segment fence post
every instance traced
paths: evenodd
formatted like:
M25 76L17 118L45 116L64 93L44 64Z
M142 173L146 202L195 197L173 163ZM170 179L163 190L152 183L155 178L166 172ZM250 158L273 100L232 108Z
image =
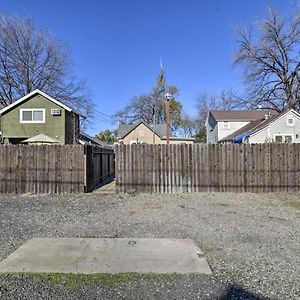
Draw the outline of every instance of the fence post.
M93 191L94 185L94 174L93 155L93 150L92 146L88 145L86 145L84 146L85 152L84 150L85 156L85 185L84 190L85 192L89 192Z

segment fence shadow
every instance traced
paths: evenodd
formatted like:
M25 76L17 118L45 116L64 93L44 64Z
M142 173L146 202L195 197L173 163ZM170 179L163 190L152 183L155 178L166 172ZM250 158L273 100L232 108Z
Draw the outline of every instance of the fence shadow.
M98 189L114 181L115 179L115 175L113 175L109 177L102 182L99 183L94 186L94 190L97 189Z
M217 299L222 300L266 300L269 298L262 297L255 294L242 288L242 287L235 285L230 285L227 289L225 293L219 298Z

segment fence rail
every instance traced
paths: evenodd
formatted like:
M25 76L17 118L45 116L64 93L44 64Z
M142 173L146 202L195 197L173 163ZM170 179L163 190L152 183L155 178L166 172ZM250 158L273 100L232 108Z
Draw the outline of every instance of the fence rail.
M184 144L178 145L143 145L120 145L116 147L116 184L117 192L122 193L131 192L170 193L211 191L216 192L262 192L295 191L300 191L300 144L262 144L248 145L226 144L208 145L200 144L188 145Z
M71 193L90 192L108 177L114 175L114 164L110 162L113 161L114 154L112 149L104 149L96 146L70 145L0 145L0 193Z

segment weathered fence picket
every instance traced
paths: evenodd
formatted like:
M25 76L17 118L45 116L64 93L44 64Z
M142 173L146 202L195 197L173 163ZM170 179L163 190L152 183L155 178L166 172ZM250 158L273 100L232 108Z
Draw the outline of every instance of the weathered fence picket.
M64 193L71 193L90 192L96 188L107 179L114 176L114 150L90 145L0 145L0 193Z
M251 144L247 145L227 144L207 145L203 144L185 145L144 145L117 145L116 150L116 185L118 193L135 192L159 192L164 193L187 192L215 192L219 191L226 192L263 192L300 191L300 144Z

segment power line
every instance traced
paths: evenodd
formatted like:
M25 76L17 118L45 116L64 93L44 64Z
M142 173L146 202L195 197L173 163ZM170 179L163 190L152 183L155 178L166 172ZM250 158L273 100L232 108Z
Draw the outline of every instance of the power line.
M113 120L110 121L106 119L104 119L98 116L94 116L95 118L96 119L102 122L111 124L112 125L116 125L116 122L112 121Z

